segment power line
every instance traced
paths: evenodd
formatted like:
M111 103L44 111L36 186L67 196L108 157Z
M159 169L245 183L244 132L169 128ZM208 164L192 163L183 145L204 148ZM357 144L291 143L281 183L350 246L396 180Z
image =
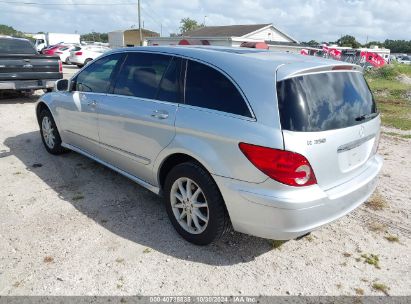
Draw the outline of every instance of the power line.
M33 2L19 1L4 1L0 0L0 3L9 4L23 5L44 6L120 6L133 5L137 5L137 3L136 2L130 3L132 2L114 3L55 3L57 2L51 3L52 2L46 3Z

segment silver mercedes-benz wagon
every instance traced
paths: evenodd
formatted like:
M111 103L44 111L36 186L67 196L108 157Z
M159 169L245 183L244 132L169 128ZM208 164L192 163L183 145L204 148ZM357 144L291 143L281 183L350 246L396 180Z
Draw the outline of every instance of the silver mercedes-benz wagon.
M314 57L238 48L198 47L140 47L115 50L100 57L82 69L69 80L57 80L54 91L41 97L36 108L41 136L47 151L55 155L71 150L81 153L120 173L165 198L166 209L172 225L183 238L195 244L208 244L222 235L231 227L237 231L261 237L282 240L299 237L346 214L367 200L375 188L378 173L382 166L382 159L376 154L380 133L380 118L372 95L359 66Z

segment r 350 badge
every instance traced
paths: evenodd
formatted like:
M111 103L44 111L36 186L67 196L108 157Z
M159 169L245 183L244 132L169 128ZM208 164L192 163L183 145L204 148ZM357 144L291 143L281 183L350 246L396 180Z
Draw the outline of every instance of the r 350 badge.
M322 139L307 140L307 145L312 145L325 143L326 142L326 138L320 138Z

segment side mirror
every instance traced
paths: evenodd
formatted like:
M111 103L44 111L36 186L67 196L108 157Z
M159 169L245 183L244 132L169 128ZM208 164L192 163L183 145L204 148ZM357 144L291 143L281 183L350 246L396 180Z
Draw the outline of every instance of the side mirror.
M57 91L68 91L69 85L69 81L66 79L60 79L55 82L54 90Z

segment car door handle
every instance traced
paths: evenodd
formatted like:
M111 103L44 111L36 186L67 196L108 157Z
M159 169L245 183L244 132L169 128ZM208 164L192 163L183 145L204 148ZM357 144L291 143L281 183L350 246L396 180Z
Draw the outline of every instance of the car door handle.
M161 110L158 110L154 111L151 115L152 117L160 119L164 119L168 118L169 115L167 111Z
M97 101L93 100L94 101L90 101L86 104L89 106L95 107L97 105Z

